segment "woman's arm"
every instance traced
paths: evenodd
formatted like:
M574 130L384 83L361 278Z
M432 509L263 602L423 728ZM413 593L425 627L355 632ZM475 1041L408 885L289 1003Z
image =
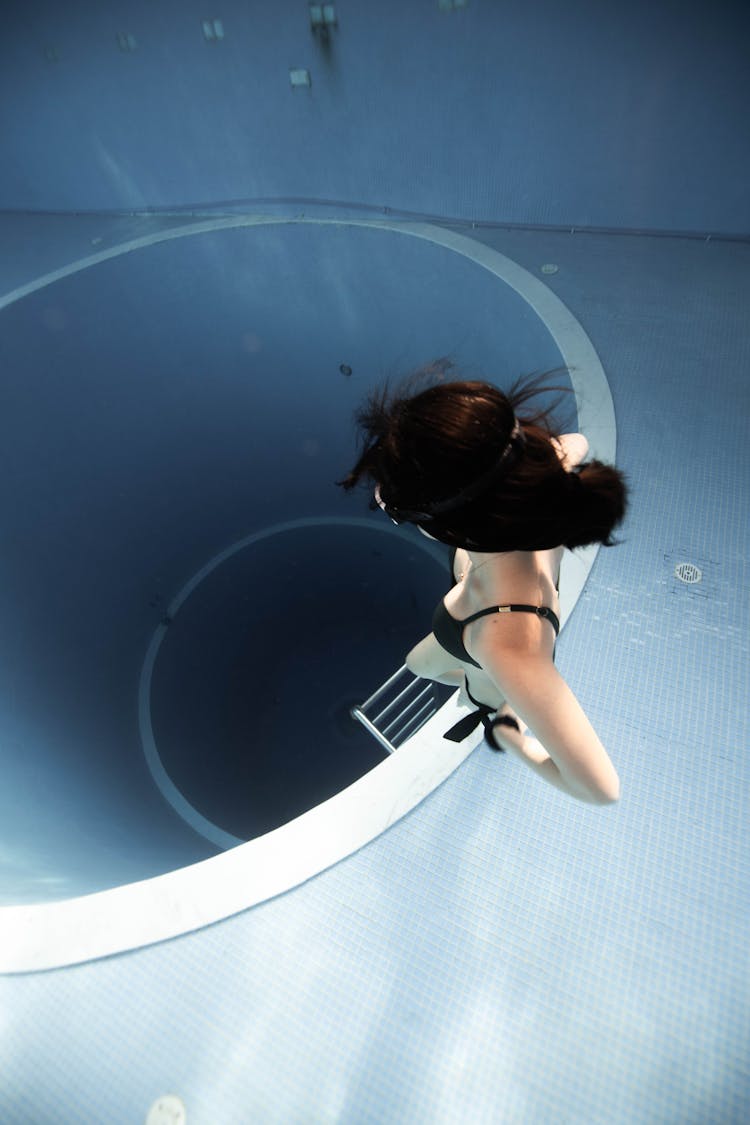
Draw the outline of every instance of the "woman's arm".
M494 727L494 735L502 747L521 759L544 779L575 798L594 804L616 803L620 795L619 778L609 757L578 701L549 658L543 654L533 656L510 649L505 650L494 647L492 653L483 653L481 658L484 669L490 674L512 709L535 734L533 739L503 724Z
M536 737L501 724L493 727L493 738L503 749L521 760L550 784L567 794L586 803L599 804L612 803L611 799L604 800L599 796L564 779L558 767ZM510 707L505 704L500 713L518 719ZM521 728L526 724L520 723Z
M495 631L478 658L507 703L498 714L515 712L537 737L529 737L502 724L494 726L494 736L502 747L523 761L546 781L577 799L594 804L609 804L619 799L619 779L607 754L575 696L557 671L548 654L530 655L515 645L504 645ZM452 686L465 687L465 671L450 666L453 660L430 634L411 650L405 661L412 674ZM534 623L518 621L515 625L528 627ZM510 622L505 618L503 631L507 633Z

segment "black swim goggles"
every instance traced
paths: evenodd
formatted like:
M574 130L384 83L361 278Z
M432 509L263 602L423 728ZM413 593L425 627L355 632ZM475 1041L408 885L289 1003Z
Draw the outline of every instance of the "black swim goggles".
M382 498L380 492L380 486L376 485L374 492L374 500L376 505L385 513L386 513L394 524L398 525L405 522L413 522L419 524L426 522L430 522L433 518L433 514L402 509L395 508L387 504Z
M499 480L517 460L526 444L526 438L521 426L516 420L510 437L499 459L491 469L451 497L426 505L426 510L421 511L399 508L389 504L382 498L379 483L374 489L374 503L387 514L394 524L409 522L421 525L428 524L446 513L461 508L480 496Z

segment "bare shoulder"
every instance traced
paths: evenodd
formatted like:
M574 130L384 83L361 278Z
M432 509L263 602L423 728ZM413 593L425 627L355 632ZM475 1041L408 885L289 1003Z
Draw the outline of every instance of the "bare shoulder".
M587 457L589 450L589 442L582 433L570 433L561 435L552 441L565 470L569 470L582 463Z

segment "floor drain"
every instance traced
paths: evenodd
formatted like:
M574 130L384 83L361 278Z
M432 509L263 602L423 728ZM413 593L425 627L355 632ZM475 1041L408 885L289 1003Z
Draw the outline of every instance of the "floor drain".
M686 584L692 584L699 583L702 578L702 571L696 565L689 563L680 563L675 568L674 574L677 579Z

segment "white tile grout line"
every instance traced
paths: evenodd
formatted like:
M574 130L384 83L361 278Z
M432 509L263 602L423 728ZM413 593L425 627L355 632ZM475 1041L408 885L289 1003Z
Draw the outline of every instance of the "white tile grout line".
M440 737L455 715L462 714L453 697L414 737L353 785L282 827L212 858L147 880L64 901L0 908L0 973L24 973L64 967L161 942L220 921L298 885L361 848L417 805L467 758L479 739L453 744ZM589 439L592 455L613 463L617 446L613 402L602 366L586 333L567 307L545 284L509 258L466 237L430 224L346 219L287 219L259 215L223 218L187 224L134 239L76 261L0 297L0 309L37 290L98 263L159 242L217 230L252 226L309 224L373 228L427 240L473 261L516 291L538 315L555 342L569 371L578 407L579 427ZM561 617L564 623L576 603L596 555L596 548L566 555L563 566Z

